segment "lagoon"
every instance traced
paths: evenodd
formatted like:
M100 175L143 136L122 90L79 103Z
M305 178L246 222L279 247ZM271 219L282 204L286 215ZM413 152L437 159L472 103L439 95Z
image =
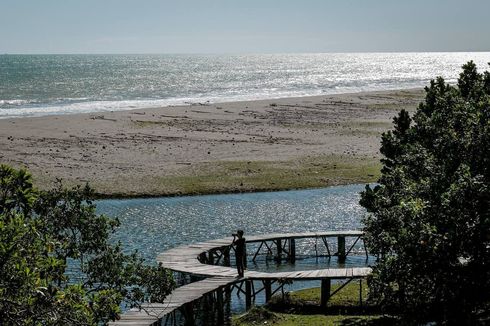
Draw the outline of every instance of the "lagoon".
M251 193L157 198L110 200L97 201L97 211L120 219L121 226L113 237L113 241L120 241L127 252L138 250L149 263L154 263L156 257L160 252L180 245L225 237L239 229L245 230L245 235L281 232L301 232L323 230L349 230L362 228L361 220L367 211L359 205L360 193L365 186L358 184L317 189ZM324 257L317 258L311 255L316 244L304 242L297 247L299 257L295 265L285 263L279 264L263 259L248 265L249 269L265 271L281 271L315 269L339 266L336 258L331 259ZM365 266L372 263L371 258L368 262L362 254L358 256L348 256L345 265L356 266ZM231 308L233 313L244 311L244 299L233 296ZM286 287L286 291L316 286L318 282L296 282ZM259 297L256 303L261 304L263 300Z
M121 225L114 237L114 241L121 241L126 251L138 250L148 261L154 261L157 254L165 250L179 245L225 237L238 229L244 229L245 235L278 232L301 232L321 230L336 230L361 229L361 220L366 211L358 204L363 185L347 185L318 189L253 193L195 196L159 198L108 200L97 201L97 212L119 218Z

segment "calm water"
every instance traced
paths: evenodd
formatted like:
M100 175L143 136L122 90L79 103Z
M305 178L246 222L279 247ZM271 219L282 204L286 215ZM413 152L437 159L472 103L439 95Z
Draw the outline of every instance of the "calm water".
M119 110L147 107L158 107L189 102L215 102L326 94L372 90L407 88L425 86L429 80L441 75L453 83L459 74L461 64L473 59L481 69L486 69L490 58L490 53L475 53L388 53L304 54L220 55L0 55L0 117L7 117Z
M324 230L338 230L361 229L361 219L366 211L358 204L359 192L363 190L364 185L349 185L321 189L259 193L163 198L116 200L103 200L98 202L98 211L119 218L122 224L114 239L120 240L128 251L137 249L149 262L154 262L157 254L167 249L180 245L228 236L238 228L244 229L247 234L259 234L271 232L298 232ZM282 271L314 269L339 266L336 258L314 257L315 240L297 241L298 259L294 266L287 263L278 264L262 257L255 263L249 263L248 269L268 271ZM363 255L348 257L345 264L349 266L365 266L367 262ZM244 307L243 296L239 298L233 295L232 312L242 311ZM292 290L307 287L316 286L317 282L296 282L285 289ZM318 243L319 254L325 253L324 248ZM263 299L260 295L256 303L261 304Z

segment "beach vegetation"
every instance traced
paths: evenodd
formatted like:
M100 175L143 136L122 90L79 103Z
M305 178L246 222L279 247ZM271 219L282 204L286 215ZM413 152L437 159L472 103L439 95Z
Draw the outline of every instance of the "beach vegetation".
M468 62L463 67L456 86L448 84L441 77L431 81L429 86L425 88L425 99L412 116L403 109L394 119L394 130L383 133L381 151L383 156L381 174L378 186L366 186L360 202L369 211L364 221L365 239L372 254L376 255L378 259L369 278L370 299L386 311L394 311L405 319L420 322L433 321L443 323L467 325L484 324L490 322L490 76L489 72L479 73L474 62Z
M188 167L188 172L183 175L176 176L154 177L152 184L171 193L190 194L204 194L224 192L233 193L237 192L270 191L309 188L316 188L335 185L341 185L362 182L374 182L379 175L380 171L379 159L365 156L333 155L306 157L299 159L280 161L222 161L218 162L194 164Z
M362 305L359 301L359 286L358 282L352 282L348 284L341 290L329 299L326 308L320 306L320 288L312 288L289 292L286 292L284 296L280 295L273 296L270 302L264 306L258 307L254 307L245 314L234 316L232 321L234 326L240 326L272 324L278 326L301 325L398 325L402 324L401 320L393 316L382 314L379 311L378 307L366 303L368 296L368 290L366 285L366 281L363 281L362 301ZM336 291L341 284L340 283L332 285L332 291Z
M380 163L378 157L352 153L328 155L308 156L285 160L258 160L246 161L242 160L201 162L186 162L180 165L178 173L138 175L128 174L91 180L90 184L97 190L97 198L123 198L210 194L225 193L241 193L261 191L274 191L310 188L319 188L329 186L375 182L380 175ZM53 182L51 177L40 175L35 175L35 184L47 190ZM63 184L72 186L80 184L80 180L66 179ZM126 187L131 183L131 188Z
M110 237L119 224L118 220L96 213L96 207L93 201L93 191L89 186L66 189L61 184L48 191L40 191L32 185L31 175L24 169L17 170L0 164L0 325L99 325L118 318L122 307L136 307L143 301L161 302L174 286L172 275L160 266L147 266L137 253L126 254L120 244L110 241Z

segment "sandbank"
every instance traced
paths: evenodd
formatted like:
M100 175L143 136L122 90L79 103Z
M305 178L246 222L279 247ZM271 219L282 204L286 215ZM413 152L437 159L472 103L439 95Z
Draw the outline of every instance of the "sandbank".
M382 133L391 128L393 118L400 109L414 110L425 94L422 89L385 91L212 104L198 103L189 105L127 111L33 117L0 120L0 162L17 167L26 167L33 174L36 186L48 190L59 177L68 186L89 182L101 197L140 197L279 190L316 187L353 183L374 182L379 175L380 139Z

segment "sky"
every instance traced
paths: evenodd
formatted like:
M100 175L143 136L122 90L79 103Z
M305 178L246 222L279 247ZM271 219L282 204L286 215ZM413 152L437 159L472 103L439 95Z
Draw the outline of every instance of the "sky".
M271 0L32 0L0 0L0 53L287 53L310 52L365 52L490 51L490 0Z

